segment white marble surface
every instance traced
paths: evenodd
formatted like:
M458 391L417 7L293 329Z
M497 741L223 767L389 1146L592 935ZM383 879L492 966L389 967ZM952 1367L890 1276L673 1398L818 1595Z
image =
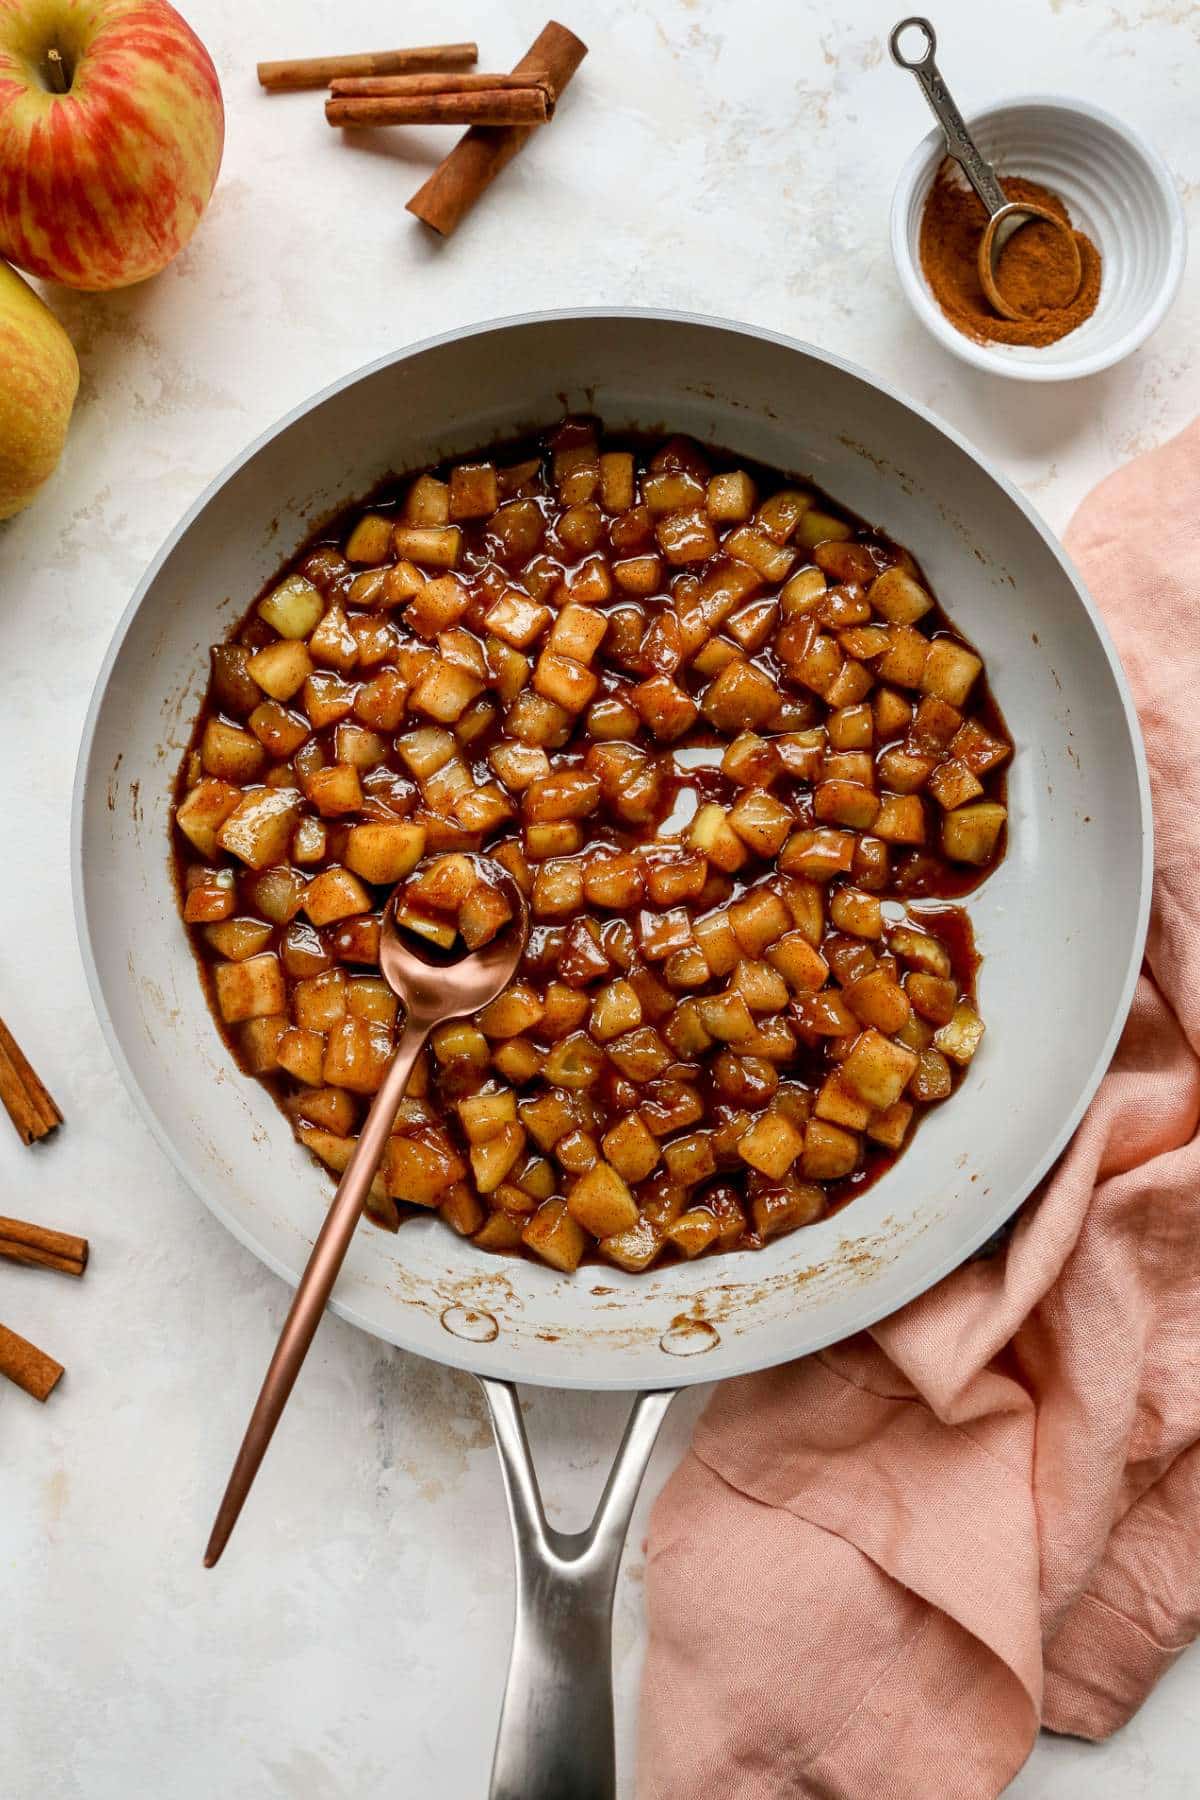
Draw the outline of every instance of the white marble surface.
M0 1788L10 1800L124 1800L131 1792L187 1800L415 1800L483 1795L508 1639L511 1571L496 1467L473 1383L327 1322L227 1563L206 1576L199 1553L246 1407L281 1321L286 1292L204 1212L165 1164L121 1088L91 1013L74 937L68 887L68 796L83 711L110 632L144 565L181 510L250 437L328 380L411 339L465 321L551 304L658 303L728 314L810 338L895 381L958 425L1006 467L1059 528L1088 486L1123 459L1166 438L1196 410L1200 283L1193 277L1160 333L1125 366L1073 387L1035 390L991 380L946 357L907 314L891 270L885 227L892 172L928 123L915 87L887 64L884 37L897 9L875 0L770 0L575 0L567 19L593 47L550 135L530 149L450 244L429 241L402 206L436 152L434 134L349 148L327 131L315 97L262 98L251 75L257 56L370 46L388 32L371 0L293 0L286 10L240 0L191 0L186 9L219 64L230 118L226 164L210 217L183 259L154 284L112 297L53 296L79 347L84 383L63 469L32 511L0 531L0 766L6 771L0 925L0 1006L64 1103L69 1127L34 1154L0 1130L2 1209L88 1231L95 1263L82 1285L0 1267L0 1316L62 1357L70 1374L45 1410L13 1390L0 1393L0 1568L5 1646L0 1694ZM1200 226L1200 147L1194 103L1200 7L1150 0L1002 0L988 7L942 5L943 65L967 108L1010 93L1060 88L1115 106L1158 141ZM1044 1740L1011 1790L1023 1800L1181 1800L1195 1793L1194 1751L1200 1732L1200 1658L1184 1658L1128 1730L1105 1748ZM585 1515L621 1426L620 1399L534 1393L527 1414L557 1520ZM513 61L541 26L545 1L452 10L420 0L402 9L409 42L476 35L491 66ZM621 1580L615 1635L626 1796L641 1634L643 1500ZM699 1399L689 1396L669 1420L645 1490L648 1501L681 1451Z

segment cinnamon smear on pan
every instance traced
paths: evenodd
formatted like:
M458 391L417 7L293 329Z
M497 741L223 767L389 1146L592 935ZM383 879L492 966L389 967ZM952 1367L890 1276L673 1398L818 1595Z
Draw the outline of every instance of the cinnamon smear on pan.
M1059 232L1035 220L1021 227L1004 246L996 263L996 282L1004 297L1030 316L1022 320L1004 320L992 310L978 277L977 254L988 219L983 204L946 162L933 184L922 217L919 243L921 268L942 310L959 331L979 341L1044 348L1080 326L1094 311L1100 294L1101 258L1095 244L1076 230L1083 274L1077 293L1070 299L1071 259ZM1070 224L1063 200L1038 183L1019 177L999 178L1009 200L1039 202Z

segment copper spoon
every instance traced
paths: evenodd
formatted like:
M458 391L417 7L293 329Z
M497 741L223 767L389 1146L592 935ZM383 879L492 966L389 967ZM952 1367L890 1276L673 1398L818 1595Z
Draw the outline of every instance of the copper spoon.
M205 1567L214 1567L226 1545L288 1399L332 1291L386 1147L415 1062L430 1033L440 1023L473 1013L499 995L514 975L528 936L525 902L511 881L503 877L504 889L515 911L511 924L489 944L453 963L433 965L414 952L402 938L395 916L397 894L392 895L382 921L379 959L382 976L405 1007L405 1023L392 1060L369 1110L356 1148L347 1164L300 1281L234 1465L204 1556Z
M889 45L893 62L915 75L945 136L946 153L958 162L988 214L988 223L976 256L980 282L993 309L1003 318L1018 322L1027 316L1006 299L996 283L996 266L1001 251L1018 229L1032 221L1041 221L1061 234L1070 248L1074 277L1069 295L1058 304L1068 305L1077 293L1082 280L1082 265L1078 242L1071 227L1049 209L1035 203L1009 201L992 165L981 155L937 67L935 57L937 42L932 24L920 15L902 19L890 32ZM924 48L916 59L906 58L900 44L901 35L911 28L923 34Z

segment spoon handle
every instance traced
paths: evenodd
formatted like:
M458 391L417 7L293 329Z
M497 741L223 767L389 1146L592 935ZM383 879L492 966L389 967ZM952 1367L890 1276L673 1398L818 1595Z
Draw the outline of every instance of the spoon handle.
M893 62L914 74L936 119L944 132L947 154L960 165L990 217L1009 203L993 167L982 156L935 62L937 42L932 24L923 17L913 16L901 20L890 32L889 47ZM924 49L917 59L906 58L900 45L901 35L910 28L919 31L925 39Z
M380 1164L415 1063L431 1027L408 1020L405 1025L397 1050L367 1115L358 1143L345 1169L298 1286L252 1414L213 1527L204 1558L206 1568L216 1564L233 1529L320 1322L362 1212L372 1182Z

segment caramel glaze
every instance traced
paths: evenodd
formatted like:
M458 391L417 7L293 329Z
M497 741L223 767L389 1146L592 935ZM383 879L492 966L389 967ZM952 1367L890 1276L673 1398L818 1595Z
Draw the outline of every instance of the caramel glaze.
M898 851L884 897L913 903L914 921L940 938L950 953L955 977L965 997L973 998L980 959L966 910L952 904L985 880L1005 853L1006 833L1002 833L993 861L983 867L955 865L928 848ZM340 551L355 521L366 511L398 517L410 475L389 477L371 494L327 521L264 587L226 640L255 650L277 636L255 611L258 602L287 573L298 570L324 590L329 600L343 599L354 570L347 571ZM744 468L755 482L760 501L784 486L799 485L816 494L819 508L854 525L853 546L865 580L899 562L930 590L912 554L823 494L807 477L782 473L706 445L700 448L713 473ZM715 766L683 767L677 759L675 771L664 783L658 816L638 830L606 819L593 821L581 854L602 843L625 849L653 841L671 815L684 819L707 800L730 805L741 790ZM376 795L394 815L408 814L419 804L419 792L393 747L384 764L364 780L364 792ZM839 1210L876 1182L901 1156L867 1140L861 1168L841 1182L826 1183L829 1213ZM464 551L457 572L467 579L497 560L497 544L485 521L463 521ZM535 977L552 972L564 927L534 923L520 974ZM361 951L361 920L326 928L324 940L337 962L367 970L375 965ZM486 458L504 466L547 456L547 436L501 442L460 461ZM984 670L973 688L969 713L998 738L1011 741ZM713 751L717 762L730 740L709 728L702 717L662 754ZM189 753L196 752L206 723L213 715L242 722L223 708L219 670L215 670L189 742ZM210 953L197 929L189 933L215 1021L236 1061L238 1044L213 1006ZM819 1053L800 1043L796 1060L783 1071L785 1080L817 1085L828 1070ZM640 471L663 439L602 431L602 449L633 451ZM795 811L797 830L813 823L810 787L784 779L772 791ZM734 1170L693 1191L689 1206L719 1205L723 1188L743 1192L746 1172ZM580 765L590 742L581 714L569 743L555 753L555 769ZM480 784L495 779L485 754L497 735L493 727L463 752ZM635 605L650 618L670 600L665 591L649 599L614 598L599 609L609 616ZM939 605L921 623L927 634L967 642ZM797 698L769 646L750 658L782 690ZM636 678L599 662L600 699ZM283 1107L299 1085L284 1075L259 1076ZM982 777L986 799L1005 801L1005 764ZM700 1081L711 1125L732 1109L717 1101L706 1071ZM179 894L184 895L189 849L175 833L175 870ZM227 856L242 898L257 875ZM190 754L182 760L176 786L176 805L187 793ZM519 833L519 821L512 821L489 840L488 849ZM532 496L547 517L559 504L552 492ZM734 1248L756 1248L761 1240L750 1225ZM552 433L557 448L569 443L573 420ZM939 816L935 802L922 798L931 825ZM451 462L424 471L448 479ZM278 949L284 928L276 927L267 949ZM813 701L813 723L825 715L822 703ZM966 1072L952 1064L955 1090ZM734 900L746 886L734 876ZM332 737L332 728L314 735L322 742ZM255 911L248 899L237 913ZM426 1209L400 1209L419 1217Z

